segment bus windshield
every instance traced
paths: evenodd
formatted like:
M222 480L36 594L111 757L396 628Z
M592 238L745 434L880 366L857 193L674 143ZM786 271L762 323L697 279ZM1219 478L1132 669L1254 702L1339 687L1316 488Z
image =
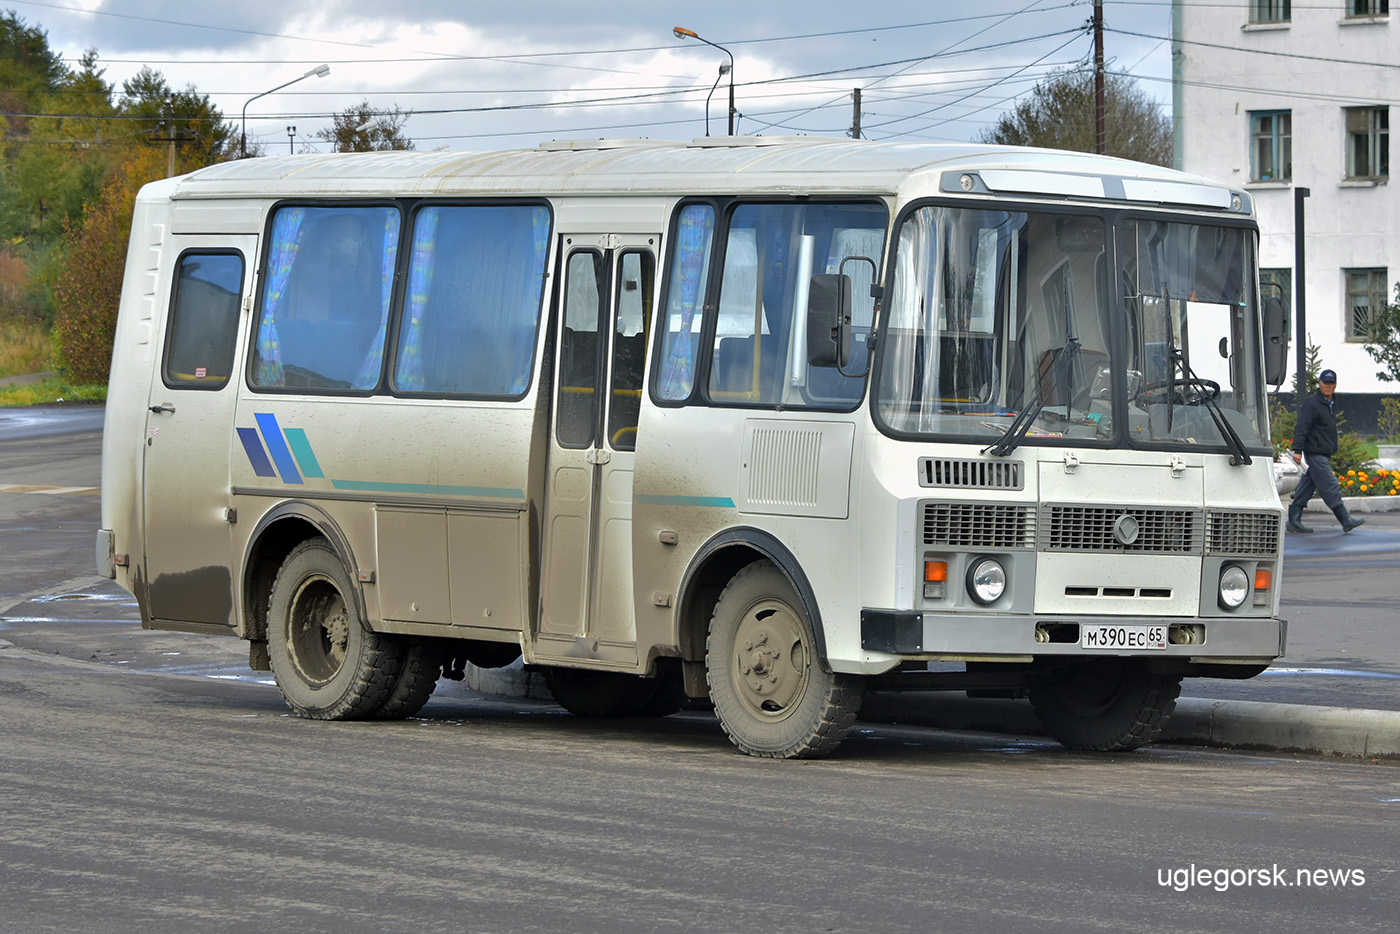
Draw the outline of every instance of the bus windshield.
M1000 455L1022 443L1225 451L1242 456L1267 451L1253 232L1245 228L1081 212L1033 212L928 205L907 213L899 229L875 391L875 417L892 434L983 443Z

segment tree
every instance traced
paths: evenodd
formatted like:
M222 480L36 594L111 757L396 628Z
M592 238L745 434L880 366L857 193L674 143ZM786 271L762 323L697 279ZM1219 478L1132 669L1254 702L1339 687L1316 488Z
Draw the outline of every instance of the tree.
M65 238L66 260L51 283L57 307L54 335L60 365L68 379L75 383L103 383L107 382L135 198L140 186L163 176L166 168L163 152L155 147L141 146L126 150L126 159L109 173L96 201L79 222L67 226Z
M366 99L334 115L332 127L318 131L316 135L321 139L331 141L338 152L358 152L396 150L411 150L415 148L413 141L402 134L401 130L408 118L396 105L392 111L374 110Z
M1368 326L1367 336L1369 340L1363 347L1376 363L1384 368L1376 373L1378 379L1391 382L1400 381L1400 283L1396 283L1396 301L1373 313Z
M159 143L163 150L175 136L179 159L177 172L188 171L237 157L239 134L207 96L199 94L192 84L182 91L173 90L161 72L146 66L123 84L119 106L121 114L135 119L149 141Z
M1003 114L996 124L979 135L980 142L1094 152L1096 140L1094 77L1092 70L1055 70L1008 114ZM1107 76L1105 88L1106 151L1109 155L1160 165L1169 165L1172 160L1172 132L1170 120L1162 114L1159 105L1140 88L1135 79L1119 76Z

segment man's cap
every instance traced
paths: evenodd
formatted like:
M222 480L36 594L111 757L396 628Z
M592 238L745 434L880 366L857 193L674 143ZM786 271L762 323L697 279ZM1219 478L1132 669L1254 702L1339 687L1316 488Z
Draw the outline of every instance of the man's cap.
M1324 383L1335 383L1337 380L1337 376L1335 371L1331 369L1323 369L1319 376L1319 382Z

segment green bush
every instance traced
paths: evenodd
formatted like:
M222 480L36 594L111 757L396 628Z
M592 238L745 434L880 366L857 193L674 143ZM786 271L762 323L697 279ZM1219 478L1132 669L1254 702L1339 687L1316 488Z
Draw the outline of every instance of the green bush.
M1392 398L1381 399L1378 420L1381 443L1400 443L1400 399Z

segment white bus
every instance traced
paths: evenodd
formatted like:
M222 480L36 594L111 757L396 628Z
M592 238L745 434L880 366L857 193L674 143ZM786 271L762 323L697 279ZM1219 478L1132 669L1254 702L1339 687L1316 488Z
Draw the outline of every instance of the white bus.
M1279 304L1259 301L1256 227L1248 193L1163 169L1088 155L1022 149L794 138L709 138L693 142L597 141L492 153L309 155L230 162L146 186L135 205L106 412L98 567L137 597L144 627L238 635L298 715L326 719L407 717L423 706L439 677L524 660L565 708L585 716L661 716L708 697L733 744L755 756L800 757L830 752L854 722L864 691L952 690L1028 697L1053 737L1075 748L1134 749L1159 733L1186 677L1250 678L1284 652L1286 626L1277 613L1282 517L1271 466L1264 377L1278 383L1287 343Z

